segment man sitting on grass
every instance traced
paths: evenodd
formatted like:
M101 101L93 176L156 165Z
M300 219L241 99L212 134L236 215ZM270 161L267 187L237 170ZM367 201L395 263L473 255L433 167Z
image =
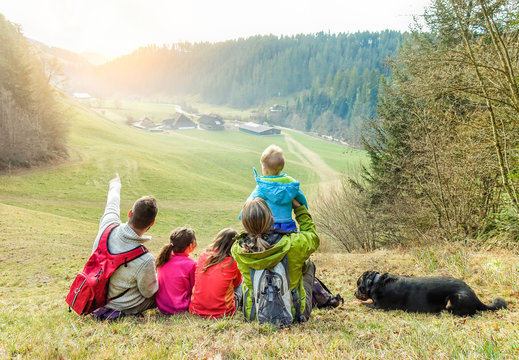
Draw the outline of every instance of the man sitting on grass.
M155 269L155 258L151 253L147 253L119 267L110 278L108 290L108 298L111 299L105 306L93 312L94 316L100 319L113 319L123 315L138 314L148 309L156 307L155 294L158 289L158 284ZM128 215L128 223L122 223L120 219L120 197L121 183L118 173L115 178L110 180L107 201L104 213L100 221L99 231L93 246L93 252L97 249L102 234L106 228L112 224L119 224L111 233L108 240L108 249L110 253L115 254L127 252L140 246L151 239L151 236L144 235L154 223L158 210L156 199L152 196L143 196L135 202Z

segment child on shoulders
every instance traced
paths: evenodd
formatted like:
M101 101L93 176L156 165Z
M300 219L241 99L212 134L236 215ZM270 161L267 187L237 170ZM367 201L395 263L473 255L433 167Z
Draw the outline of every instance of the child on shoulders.
M156 300L157 306L161 313L168 315L182 313L188 310L195 278L195 270L196 262L189 258L189 254L194 250L197 244L194 230L188 228L180 227L173 230L170 236L170 243L165 245L162 249L156 261L157 276L159 288L156 294Z
M306 199L299 187L300 183L296 180L285 173L281 173L285 163L283 151L281 148L275 145L271 145L263 151L260 161L262 168L262 176L259 177L255 168L254 172L257 185L249 197L249 199L259 197L264 199L270 208L274 218L274 228L286 231L297 231L297 227L295 222L292 217L292 200L295 199L301 204L308 208Z
M200 256L196 265L195 280L195 284L189 308L191 313L204 317L218 318L224 316L232 316L241 300L241 288L242 276L238 270L236 262L231 256L230 250L234 242L234 238L238 233L230 228L225 228L219 232L214 240L205 251Z

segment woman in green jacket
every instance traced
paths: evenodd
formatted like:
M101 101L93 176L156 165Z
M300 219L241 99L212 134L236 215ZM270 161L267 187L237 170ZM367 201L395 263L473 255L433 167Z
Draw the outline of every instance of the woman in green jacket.
M246 202L242 211L242 223L246 232L239 235L231 250L233 256L243 277L243 310L245 319L251 321L257 319L257 310L253 305L252 285L251 274L255 271L274 267L286 257L284 261L288 266L289 282L289 287L292 294L296 294L297 301L293 302L291 311L295 322L308 320L312 307L312 291L315 274L315 265L309 259L310 255L319 247L319 240L314 223L306 207L301 205L297 200L293 200L292 204L297 222L300 228L300 232L282 233L272 229L273 221L272 214L266 202L261 198L255 198Z

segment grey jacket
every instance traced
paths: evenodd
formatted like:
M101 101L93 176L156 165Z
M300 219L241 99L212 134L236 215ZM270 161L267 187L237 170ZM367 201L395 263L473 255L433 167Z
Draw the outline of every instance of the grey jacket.
M113 297L118 295L129 289L124 295L108 303L105 307L120 311L132 308L142 303L145 299L153 296L158 289L158 284L155 269L155 258L151 253L147 253L118 268L110 278L108 293L108 297ZM114 254L125 252L134 249L152 238L146 235L140 237L129 227L127 223L122 223L120 219L120 195L121 185L120 181L112 180L109 185L109 189L105 211L100 221L98 234L93 245L93 251L97 248L102 232L111 224L116 223L120 225L113 230L108 241L108 250Z

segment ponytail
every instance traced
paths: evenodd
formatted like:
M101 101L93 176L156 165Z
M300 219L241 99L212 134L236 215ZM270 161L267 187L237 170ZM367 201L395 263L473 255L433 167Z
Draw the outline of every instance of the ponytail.
M156 260L156 268L159 268L166 264L170 259L171 257L171 253L172 249L171 244L167 244L162 247L162 248Z
M263 239L261 234L260 234L252 236L253 235L249 235L247 239L242 243L242 247L244 251L245 252L249 253L258 252L262 252L266 250L272 246L267 242L267 241Z

